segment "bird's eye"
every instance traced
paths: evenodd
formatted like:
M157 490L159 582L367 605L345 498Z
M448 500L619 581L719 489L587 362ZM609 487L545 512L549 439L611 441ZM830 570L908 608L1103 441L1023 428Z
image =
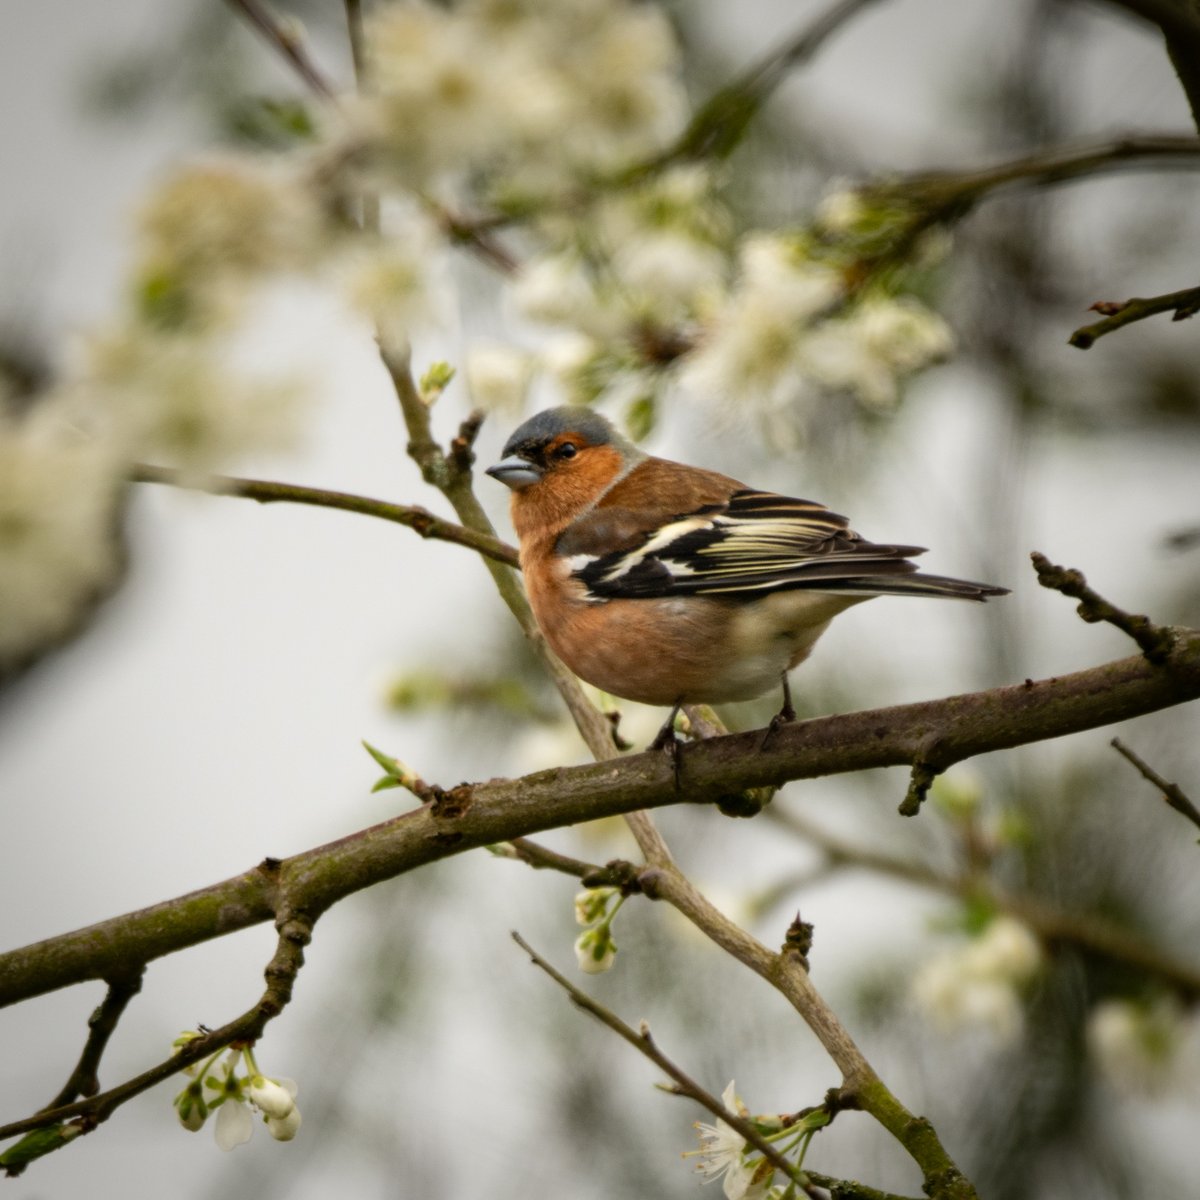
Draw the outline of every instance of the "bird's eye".
M570 442L564 442L553 451L553 457L560 460L569 459L575 456L577 452L577 446Z

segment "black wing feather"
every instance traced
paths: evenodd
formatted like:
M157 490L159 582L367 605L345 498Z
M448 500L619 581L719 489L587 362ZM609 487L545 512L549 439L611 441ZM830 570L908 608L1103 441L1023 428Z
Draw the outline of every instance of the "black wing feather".
M1005 589L937 576L921 575L909 558L924 552L921 546L871 544L848 527L848 520L816 503L747 489L735 492L725 505L710 505L667 521L631 547L586 559L574 572L594 599L676 597L702 595L749 601L777 591L804 589L847 594L923 594L979 599L1003 593Z

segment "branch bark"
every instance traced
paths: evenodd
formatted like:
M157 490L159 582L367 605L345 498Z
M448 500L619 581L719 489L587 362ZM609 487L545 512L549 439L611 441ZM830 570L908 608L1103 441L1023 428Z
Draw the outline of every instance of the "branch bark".
M680 802L672 762L659 752L646 752L618 760L539 772L522 778L460 785L417 810L276 864L273 860L209 888L0 955L0 1007L87 980L104 978L198 943L272 919L280 894L292 909L314 918L347 895L435 860L551 828ZM682 799L705 804L749 788L870 768L929 762L941 770L972 756L1096 728L1200 698L1200 630L1170 629L1172 649L1161 667L1140 654L1064 676L898 707L820 718L781 728L764 749L760 730L716 738L682 748Z
M354 494L278 482L221 475L197 476L177 469L140 464L131 468L130 477L134 482L157 483L214 494L249 498L262 503L286 502L351 512L376 517L410 528L422 538L440 540L463 546L506 566L517 566L517 551L492 534L446 521L420 506L400 505Z

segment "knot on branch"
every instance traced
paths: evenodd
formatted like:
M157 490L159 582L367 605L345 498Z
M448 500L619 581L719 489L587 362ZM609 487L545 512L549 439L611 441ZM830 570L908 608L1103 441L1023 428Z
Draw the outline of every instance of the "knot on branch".
M786 933L782 949L782 953L795 959L805 972L809 971L809 954L812 947L815 926L802 920L798 910Z
M1084 621L1091 623L1106 622L1120 629L1135 641L1148 661L1156 665L1163 665L1168 661L1173 647L1173 638L1169 628L1152 623L1146 615L1128 613L1112 604L1089 586L1083 572L1051 563L1045 556L1035 551L1030 555L1040 585L1080 601L1076 611Z
M455 472L461 475L469 476L475 460L473 447L486 414L481 410L473 410L461 424L457 433L450 443L448 458Z
M628 860L616 859L583 875L581 881L586 888L612 887L617 888L623 896L641 894L643 890L641 877L642 869Z
M473 797L473 787L467 783L462 783L446 791L436 785L429 785L429 800L431 816L436 820L445 820L449 821L461 819L470 808Z

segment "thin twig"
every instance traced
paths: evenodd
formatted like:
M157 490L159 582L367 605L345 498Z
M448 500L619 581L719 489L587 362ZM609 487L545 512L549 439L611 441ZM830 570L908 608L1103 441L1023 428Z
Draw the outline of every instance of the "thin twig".
M1160 775L1118 738L1113 738L1109 744L1129 761L1147 780L1160 790L1166 803L1195 825L1200 829L1200 811L1178 785L1168 781Z
M602 870L599 866L561 854L529 839L521 837L512 839L503 845L511 848L512 856L534 868L553 870L579 879Z
M109 980L104 1000L93 1012L88 1021L88 1035L78 1063L61 1090L47 1106L46 1110L57 1109L72 1102L78 1097L92 1097L99 1091L98 1068L107 1044L128 1004L141 988L144 967L122 975L115 975Z
M835 1178L818 1172L808 1171L806 1173L813 1184L830 1191L837 1200L912 1200L912 1198L874 1188L856 1181Z
M966 900L980 901L1019 919L1044 941L1068 943L1086 952L1132 967L1158 978L1187 998L1200 996L1200 968L1168 956L1139 935L1102 916L1071 914L1040 898L1000 889L982 873L974 871L952 875L939 872L926 864L858 846L823 829L794 811L773 805L767 816L821 851L829 868L841 867L865 870ZM759 909L782 902L798 888L812 881L813 872L776 881L759 900Z
M912 766L906 794L898 809L901 816L914 816L918 814L925 799L939 772L932 764L919 758Z
M531 947L520 934L514 931L511 936L537 966L565 991L575 1005L595 1017L640 1052L675 1081L677 1093L693 1100L736 1131L780 1171L802 1187L804 1182L803 1174L768 1141L761 1134L752 1122L729 1110L719 1099L696 1082L661 1051L653 1040L648 1024L643 1022L640 1030L635 1030L609 1009L577 987Z
M264 37L274 47L283 55L310 89L325 100L336 104L338 99L336 88L331 84L309 55L306 46L293 27L281 21L259 0L226 0L231 6L242 13L245 17Z
M139 464L131 468L130 477L134 482L160 483L180 488L252 499L262 503L286 502L352 512L375 517L405 526L424 538L446 541L474 550L486 558L510 567L518 564L517 551L492 535L449 522L418 506L401 505L348 493L284 483L221 475L197 476L177 469Z
M1085 576L1076 569L1062 567L1052 563L1043 555L1035 551L1031 557L1040 585L1080 601L1077 610L1083 620L1090 623L1106 622L1121 630L1137 643L1147 660L1157 665L1163 665L1170 656L1174 640L1169 628L1153 624L1146 615L1128 613L1112 604L1088 586Z
M1072 181L1102 173L1140 168L1150 161L1169 169L1197 169L1200 165L1200 137L1166 134L1140 134L1111 139L1074 142L1044 147L1031 153L976 170L960 171L925 171L907 175L882 186L886 191L910 195L945 206L970 205L986 195L1008 186L1041 186Z
M169 1058L120 1085L84 1100L58 1105L0 1127L0 1140L35 1129L79 1118L86 1133L110 1117L120 1106L192 1064L201 1061L219 1049L237 1042L254 1042L259 1038L268 1022L281 1013L290 1001L296 977L304 961L304 947L311 941L312 921L295 913L281 920L275 952L264 971L267 986L257 1003L245 1013L220 1029L210 1031L184 1044Z
M1075 330L1068 339L1069 344L1083 350L1089 349L1097 339L1128 325L1168 311L1173 311L1172 321L1179 321L1190 318L1200 309L1200 287L1192 287L1184 290L1148 298L1132 298L1119 304L1101 304L1093 305L1097 310L1109 314L1102 320Z
M876 0L840 0L825 13L716 92L702 104L676 142L664 152L624 173L626 179L640 178L677 162L728 157L743 139L749 126L770 97L791 71L810 60L834 33Z

